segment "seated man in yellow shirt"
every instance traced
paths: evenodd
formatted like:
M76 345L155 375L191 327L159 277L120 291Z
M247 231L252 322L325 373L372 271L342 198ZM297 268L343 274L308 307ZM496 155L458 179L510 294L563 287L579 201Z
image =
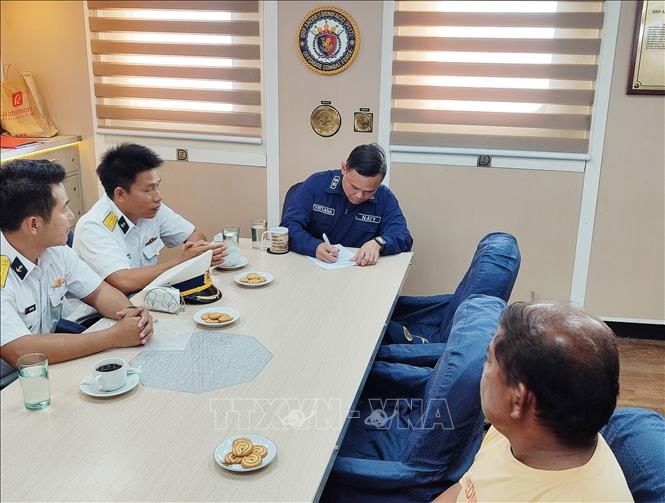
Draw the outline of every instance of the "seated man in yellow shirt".
M450 502L599 501L633 501L621 468L599 431L608 421L614 410L619 389L619 358L613 332L600 320L578 309L560 303L517 303L508 307L503 314L496 334L490 345L480 385L481 404L487 420L492 424L471 467L463 477L436 499L435 503Z

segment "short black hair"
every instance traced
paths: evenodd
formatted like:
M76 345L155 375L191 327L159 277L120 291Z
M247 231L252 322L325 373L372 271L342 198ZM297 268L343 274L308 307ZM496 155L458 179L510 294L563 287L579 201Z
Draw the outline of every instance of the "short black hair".
M511 305L502 313L494 349L496 359L509 384L513 386L521 382L535 395L537 420L568 445L580 447L593 444L598 432L608 421L615 408L619 389L619 357L614 332L598 318L567 303L553 302L519 302Z
M0 167L0 227L3 232L18 230L25 218L35 215L40 217L49 222L56 202L52 192L52 185L61 183L64 179L66 172L60 164L46 160L21 159L7 162Z
M108 197L112 199L116 188L120 187L129 192L131 186L140 172L158 168L163 162L161 158L153 151L145 146L134 144L125 143L118 146L110 148L103 156L101 162L96 170L101 183Z
M346 161L347 169L353 170L362 176L369 177L373 177L380 174L382 179L386 176L387 168L384 151L379 145L374 143L374 144L361 145L354 148Z

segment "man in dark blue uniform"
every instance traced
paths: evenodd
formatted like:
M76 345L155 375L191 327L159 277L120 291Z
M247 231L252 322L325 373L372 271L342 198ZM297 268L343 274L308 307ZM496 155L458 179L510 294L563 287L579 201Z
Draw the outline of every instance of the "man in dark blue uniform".
M389 255L411 250L413 240L408 230L405 218L393 193L386 186L381 185L386 173L386 164L383 150L376 144L355 147L346 162L342 163L341 170L331 170L313 174L298 188L292 198L287 202L281 225L289 228L289 248L297 253L312 256L329 263L337 261L338 250L325 241L323 236L325 232L330 242L360 249L353 258L359 266L374 265L381 255Z

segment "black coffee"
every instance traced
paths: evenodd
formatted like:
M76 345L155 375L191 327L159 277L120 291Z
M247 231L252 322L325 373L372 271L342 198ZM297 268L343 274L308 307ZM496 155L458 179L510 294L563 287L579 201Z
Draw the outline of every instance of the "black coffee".
M119 364L115 363L109 363L111 364L106 364L99 367L96 370L100 372L109 372L117 370L123 367Z

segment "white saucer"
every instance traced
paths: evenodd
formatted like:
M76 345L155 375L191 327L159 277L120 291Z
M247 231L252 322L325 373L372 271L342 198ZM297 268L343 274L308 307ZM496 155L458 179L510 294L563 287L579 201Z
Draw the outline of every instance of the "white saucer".
M270 284L274 279L273 275L267 272L261 271L247 271L245 272L236 274L234 277L234 282L239 285L245 287L252 288L261 287ZM240 279L244 277L250 273L255 273L265 277L267 281L260 283L243 283Z
M217 307L212 307L203 309L196 312L193 316L194 321L202 325L210 327L221 327L226 326L233 323L239 319L240 315L239 311L235 309L230 307L225 307L219 306ZM203 314L211 312L225 313L234 317L230 320L229 321L217 323L204 321L202 318Z
M248 258L244 257L241 257L240 261L236 264L232 265L226 265L222 264L215 267L218 269L225 270L233 270L241 268L248 264L249 262Z
M276 445L270 439L258 435L246 434L241 434L229 438L218 444L213 453L213 458L218 465L227 470L235 472L250 472L264 468L272 462L276 456L277 452ZM266 456L258 466L251 468L245 468L238 464L228 465L224 464L224 458L227 453L231 452L233 441L239 438L246 438L256 445L262 445L266 447L268 452Z
M93 384L89 384L93 381L93 376L89 375L81 382L79 387L82 392L90 396L97 397L111 397L123 394L131 390L137 386L140 380L138 374L129 374L126 383L121 387L115 390L109 391L101 391Z

